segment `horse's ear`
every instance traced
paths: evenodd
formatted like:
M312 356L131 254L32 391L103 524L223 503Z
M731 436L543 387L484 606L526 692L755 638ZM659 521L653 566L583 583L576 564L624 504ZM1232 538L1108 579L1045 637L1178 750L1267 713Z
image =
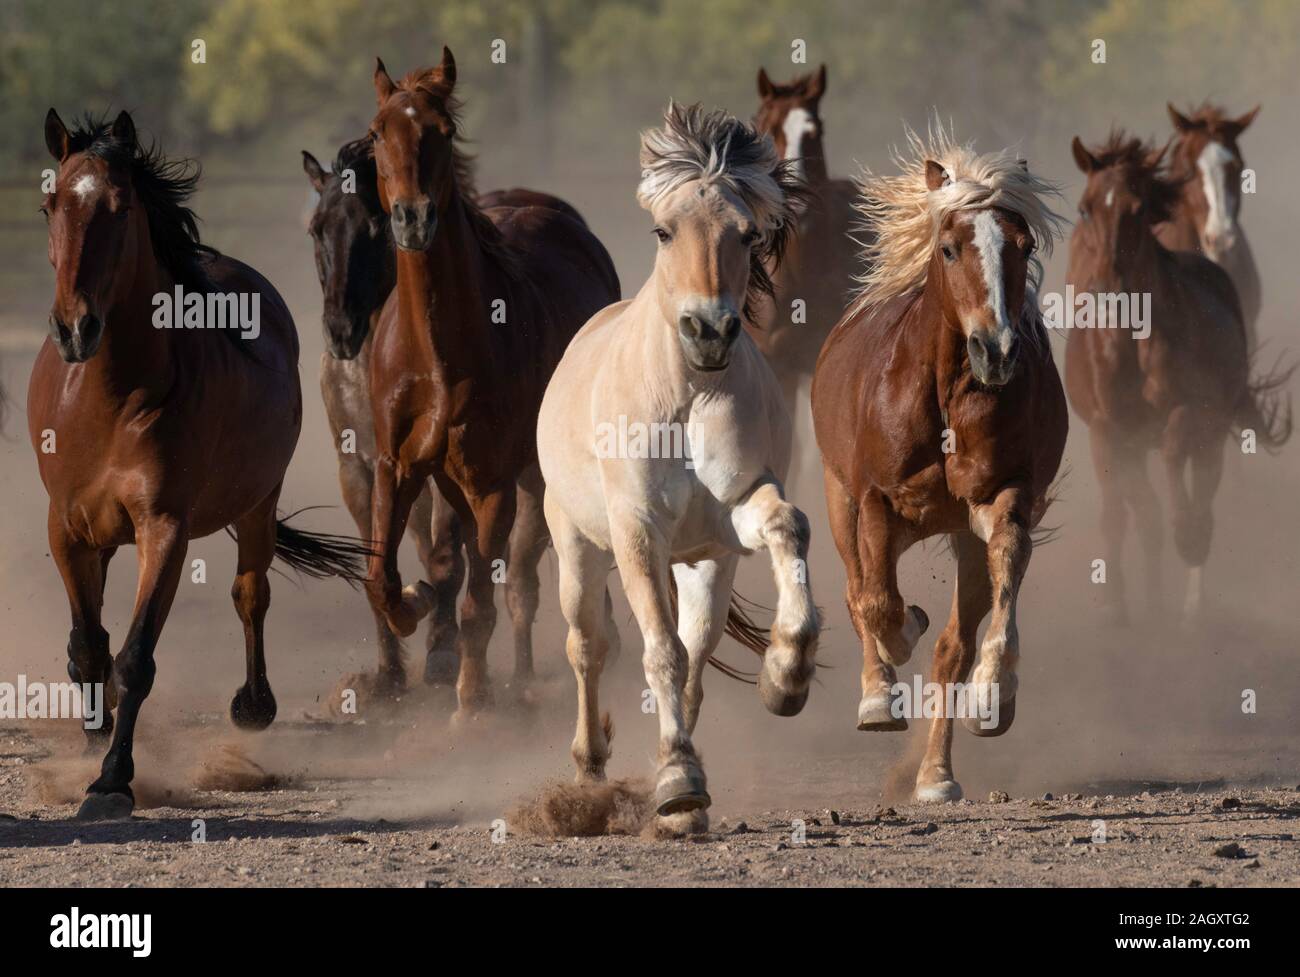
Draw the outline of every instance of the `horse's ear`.
M765 99L771 97L774 91L774 86L770 78L763 67L759 67L757 78L757 90L760 97Z
M62 162L67 156L70 140L69 134L64 124L52 106L47 113L44 128L44 135L47 148L56 161Z
M302 154L304 171L313 187L319 192L323 192L327 174L324 169L310 152L303 150Z
M1256 107L1234 120L1233 124L1238 134L1251 125L1262 107L1261 105L1257 105Z
M377 57L374 75L374 83L378 105L382 108L396 88L381 59Z
M1167 103L1167 109L1172 123L1175 129L1180 132L1186 132L1195 128L1196 124L1177 110L1172 103Z
M926 182L928 190L933 191L938 190L949 181L949 175L942 165L933 160L927 160L925 164Z
M823 62L808 84L806 92L807 98L812 101L818 100L824 95L827 81L827 68Z
M1019 166L1024 172L1029 173L1029 163L1027 159L1023 158L1018 158L1017 162Z
M1084 146L1080 138L1076 134L1072 143L1072 153L1077 166L1083 173L1089 173L1098 168L1097 160Z
M457 78L457 69L455 60L450 48L444 45L442 52L442 60L435 70L441 83L445 85L449 90L454 88Z
M119 113L112 126L110 134L117 140L131 146L135 146L137 137L135 125L132 118L128 112L124 110Z

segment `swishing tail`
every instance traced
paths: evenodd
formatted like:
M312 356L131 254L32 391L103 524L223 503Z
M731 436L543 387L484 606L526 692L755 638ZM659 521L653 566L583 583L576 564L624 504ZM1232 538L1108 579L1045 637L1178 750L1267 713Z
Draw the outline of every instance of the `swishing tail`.
M298 573L317 579L332 577L341 578L354 588L366 579L367 563L373 551L370 542L351 536L311 532L290 526L288 521L307 510L303 509L277 520L275 534L275 556ZM227 527L228 534L236 538L234 527Z
M1291 436L1293 426L1291 396L1283 390L1300 364L1294 362L1284 366L1280 355L1272 369L1266 373L1258 374L1248 382L1235 418L1238 433L1247 429L1254 430L1257 443L1270 453L1276 453Z
M746 600L733 592L728 609L725 633L762 658L770 640L770 629L754 621L748 609L760 606ZM757 684L757 673L749 673L719 660L715 654L709 657L709 664L729 677L748 684ZM678 598L675 578L669 574L670 603L675 618L678 612Z

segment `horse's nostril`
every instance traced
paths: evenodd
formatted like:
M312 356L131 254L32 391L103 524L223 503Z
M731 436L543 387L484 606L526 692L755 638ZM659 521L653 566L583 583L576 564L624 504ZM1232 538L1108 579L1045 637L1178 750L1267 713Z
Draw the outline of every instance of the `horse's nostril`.
M738 316L734 314L728 314L723 317L719 323L719 332L725 337L729 339L733 338L738 334L740 326L740 320Z
M704 324L697 316L688 314L680 317L679 324L680 331L685 335L691 338L698 338L703 334Z

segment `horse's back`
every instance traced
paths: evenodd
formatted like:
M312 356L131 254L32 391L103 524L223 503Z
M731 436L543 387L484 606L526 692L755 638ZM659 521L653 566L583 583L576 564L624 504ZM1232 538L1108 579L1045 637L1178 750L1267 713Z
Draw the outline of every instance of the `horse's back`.
M487 214L500 231L507 245L521 256L523 272L550 300L558 304L567 326L567 338L600 309L621 298L621 289L613 261L606 248L577 213L549 206L528 205L492 208Z

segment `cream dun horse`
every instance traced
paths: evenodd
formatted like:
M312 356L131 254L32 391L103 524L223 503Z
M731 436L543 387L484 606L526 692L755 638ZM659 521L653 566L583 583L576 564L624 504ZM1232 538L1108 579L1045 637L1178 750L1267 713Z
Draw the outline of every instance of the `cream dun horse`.
M789 164L780 161L769 138L724 113L670 105L662 128L643 133L638 201L652 216L659 243L654 272L635 297L605 308L572 340L548 387L538 419L539 458L546 482L545 511L560 562L561 606L569 627L566 651L578 681L579 705L573 752L579 782L602 779L610 752L608 719L600 719L598 687L607 647L606 578L615 564L644 639L644 667L661 727L654 803L661 816L708 807L705 775L691 740L701 706L703 670L724 633L746 634L733 603L732 585L740 555L769 551L779 596L769 644L746 642L764 656L758 682L760 698L772 713L789 716L802 710L814 670L819 621L807 577L809 525L805 515L784 499L782 483L790 460L791 423L774 374L741 326L753 303L772 290L767 270L779 260L802 188Z

